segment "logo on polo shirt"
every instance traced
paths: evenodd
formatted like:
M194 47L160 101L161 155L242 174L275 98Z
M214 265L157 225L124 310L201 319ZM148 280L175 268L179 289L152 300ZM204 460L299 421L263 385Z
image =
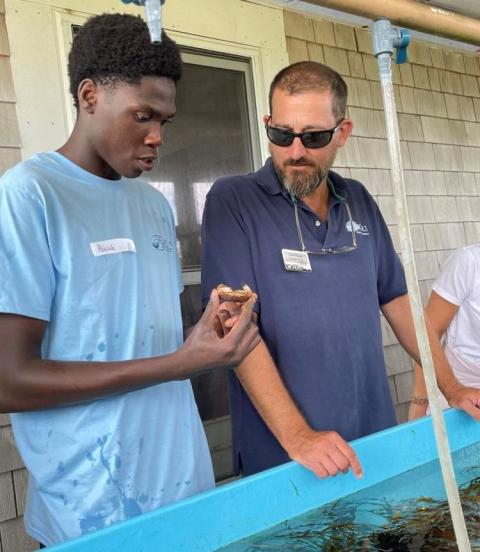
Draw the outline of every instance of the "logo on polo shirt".
M352 220L351 222L350 220L346 222L346 227L347 231L352 232L352 227L353 225L353 230L355 234L367 236L369 233L368 226L366 225L360 224Z

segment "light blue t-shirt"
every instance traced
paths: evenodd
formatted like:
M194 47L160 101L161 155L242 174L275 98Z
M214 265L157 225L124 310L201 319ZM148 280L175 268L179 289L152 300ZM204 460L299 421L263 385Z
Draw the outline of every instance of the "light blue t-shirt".
M55 151L37 155L7 171L0 181L0 312L17 314L49 321L42 345L42 358L71 361L115 361L164 355L176 351L183 341L179 294L182 289L173 218L170 207L162 194L144 182L126 180L112 181L92 175ZM82 404L12 415L12 424L18 448L30 474L25 523L30 535L47 545L90 532L212 487L214 483L209 451L189 380L171 382Z

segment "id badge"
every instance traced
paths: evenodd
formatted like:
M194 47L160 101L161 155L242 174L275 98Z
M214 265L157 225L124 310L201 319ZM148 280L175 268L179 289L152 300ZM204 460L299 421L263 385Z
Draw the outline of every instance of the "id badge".
M311 265L309 259L308 253L302 251L286 249L281 249L285 269L288 271L305 272L311 272Z

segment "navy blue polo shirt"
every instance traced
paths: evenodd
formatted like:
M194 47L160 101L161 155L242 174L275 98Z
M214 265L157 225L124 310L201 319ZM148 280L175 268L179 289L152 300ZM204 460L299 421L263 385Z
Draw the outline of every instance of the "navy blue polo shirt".
M313 429L320 430L336 430L345 440L351 440L396 424L384 363L379 312L379 307L407 292L404 272L383 218L374 200L360 183L330 172L329 177L338 196L346 198L352 214L351 224L344 202L329 191L328 225L299 199L298 206L301 229L306 248L311 251L329 247L352 245L352 226L356 234L358 249L340 254L310 255L311 272L290 272L285 269L281 252L282 248L300 250L293 204L277 176L270 158L258 172L240 176L225 177L216 182L207 196L202 229L202 278L203 300L207 302L211 289L221 283L237 288L246 282L257 294L260 332L293 399ZM288 461L289 457L263 422L232 371L230 379L230 405L232 417L235 467L248 475Z

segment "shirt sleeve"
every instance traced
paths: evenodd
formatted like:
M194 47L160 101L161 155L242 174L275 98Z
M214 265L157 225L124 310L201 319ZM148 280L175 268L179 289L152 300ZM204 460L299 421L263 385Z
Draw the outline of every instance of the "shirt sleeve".
M433 286L433 290L446 300L455 305L459 306L468 298L474 288L476 268L476 264L471 252L467 249L460 249L452 254L449 258L442 272L436 281Z
M0 182L0 312L18 314L49 321L51 306L55 292L55 272L50 251L46 227L44 210L41 198L26 186L12 182L6 174Z
M220 194L217 191L222 182L217 182L207 196L203 217L202 228L202 295L203 305L207 303L212 289L222 283L233 288L239 288L246 283L253 291L257 290L250 244L249 230L246 226L241 214L241 210L236 203L233 193L228 194L229 190Z

